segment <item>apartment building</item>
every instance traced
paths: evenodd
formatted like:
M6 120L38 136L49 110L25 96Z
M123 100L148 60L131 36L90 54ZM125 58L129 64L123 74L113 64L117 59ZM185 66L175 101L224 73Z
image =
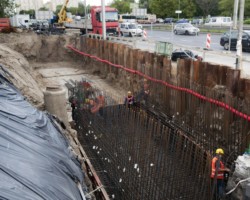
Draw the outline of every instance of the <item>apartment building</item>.
M65 2L65 0L52 0L48 1L45 5L49 10L55 11L57 6L59 5L63 5ZM80 0L69 0L68 6L66 7L78 7L78 5L81 1L81 3L84 1Z
M43 0L15 0L15 3L19 6L16 8L16 12L18 13L22 10L31 10L29 9L37 10L41 8L42 6L43 8Z

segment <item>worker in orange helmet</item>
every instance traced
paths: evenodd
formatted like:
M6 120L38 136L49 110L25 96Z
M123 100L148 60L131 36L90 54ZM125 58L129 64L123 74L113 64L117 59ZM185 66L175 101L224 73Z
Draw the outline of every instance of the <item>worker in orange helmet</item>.
M225 191L224 174L225 172L229 172L230 171L229 169L225 167L224 163L222 161L222 157L224 154L224 150L220 148L219 147L216 151L216 156L212 159L211 168L212 169L211 174L212 187L213 195L213 199L216 200L222 199L224 196Z
M125 97L124 105L128 105L126 106L131 107L133 104L134 106L135 101L134 103L135 99L134 101L134 96L133 96L131 91L128 91L127 96L128 97Z

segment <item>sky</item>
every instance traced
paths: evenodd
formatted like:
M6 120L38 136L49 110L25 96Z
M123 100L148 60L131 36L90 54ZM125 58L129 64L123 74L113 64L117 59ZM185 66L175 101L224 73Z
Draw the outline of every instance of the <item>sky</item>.
M86 1L87 5L91 4L89 5L97 5L95 6L101 5L101 0L86 0L87 2ZM114 0L105 0L105 3L106 5L112 2ZM50 0L43 0L44 2L45 3L49 1ZM84 0L81 1L84 3Z

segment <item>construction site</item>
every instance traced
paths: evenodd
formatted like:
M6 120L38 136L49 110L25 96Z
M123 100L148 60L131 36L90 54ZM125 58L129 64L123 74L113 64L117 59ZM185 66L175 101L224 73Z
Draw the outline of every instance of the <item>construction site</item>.
M90 199L147 200L151 199L160 200L175 200L179 199L194 200L212 200L215 187L210 178L211 170L211 162L217 148L222 148L225 152L223 158L226 167L230 169L226 192L224 199L250 199L249 166L250 116L250 79L241 78L241 71L220 65L186 59L180 59L176 62L172 62L168 56L131 47L124 42L120 43L111 39L103 40L99 37L88 35L81 36L73 31L63 35L38 35L30 31L24 31L20 33L0 34L0 52L1 94L8 90L4 87L10 83L10 88L15 87L29 104L36 110L49 113L57 119L59 129L64 133L74 157L74 163L81 168L86 186L85 190L73 196L47 196L39 190L39 198L34 195L32 199ZM25 119L18 107L10 111L8 105L13 106L17 100L10 99L1 99L1 117L13 119L5 113L18 113L20 120ZM134 97L134 105L128 105L123 102L129 90ZM26 180L23 187L34 184L31 180ZM81 177L80 173L71 177ZM64 184L59 187L64 191ZM7 131L1 131L2 136ZM45 137L40 132L39 137ZM68 170L73 174L74 170ZM13 91L6 94L11 95Z

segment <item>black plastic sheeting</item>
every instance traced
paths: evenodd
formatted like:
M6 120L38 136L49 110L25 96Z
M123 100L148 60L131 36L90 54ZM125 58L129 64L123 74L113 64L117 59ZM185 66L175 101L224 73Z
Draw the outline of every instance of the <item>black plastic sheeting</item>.
M43 112L39 111L27 102L23 96L4 78L4 73L0 77L0 199L23 200L40 200L44 199L49 200L82 200L79 190L76 183L78 181L84 185L84 175L81 170L80 164L71 152L67 141L60 132L53 121L52 117Z

